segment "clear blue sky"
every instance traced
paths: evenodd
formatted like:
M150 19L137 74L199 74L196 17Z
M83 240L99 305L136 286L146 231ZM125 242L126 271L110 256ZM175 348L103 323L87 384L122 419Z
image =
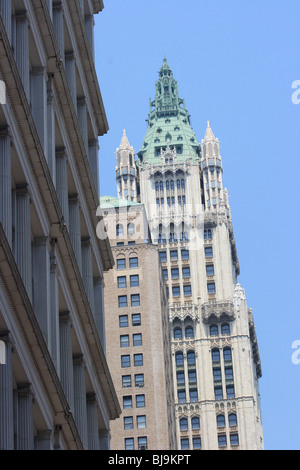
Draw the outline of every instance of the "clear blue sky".
M155 97L154 85L165 54L178 84L180 98L184 98L198 142L204 136L207 119L220 142L224 169L224 182L229 192L235 234L241 270L239 281L245 289L248 303L253 309L262 364L263 377L260 381L265 449L300 449L300 366L292 363L292 342L300 339L300 265L299 261L300 215L299 181L300 173L300 106L292 103L292 83L300 78L300 36L299 32L300 0L209 0L150 0L104 0L105 9L96 18L95 32L97 72L110 129L107 135L100 139L100 175L101 195L116 195L115 172L115 149L119 146L124 127L131 145L138 153L145 134L150 97Z

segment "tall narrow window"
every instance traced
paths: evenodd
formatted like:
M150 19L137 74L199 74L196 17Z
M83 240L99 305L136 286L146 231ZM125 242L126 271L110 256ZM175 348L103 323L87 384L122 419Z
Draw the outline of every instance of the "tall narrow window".
M117 224L116 229L116 233L117 237L119 237L123 236L123 225L121 224Z

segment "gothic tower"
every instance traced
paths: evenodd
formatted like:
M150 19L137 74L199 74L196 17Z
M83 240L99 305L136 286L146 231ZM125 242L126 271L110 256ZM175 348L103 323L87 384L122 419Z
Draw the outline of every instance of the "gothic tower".
M134 156L134 150L132 146L130 146L128 139L126 135L126 131L124 130L120 145L116 150L117 160L116 173L116 177L118 188L118 198L125 199L130 201L137 202L137 169L135 165Z
M150 102L147 130L136 163L139 179L140 200L145 206L153 242L158 244L165 282L168 288L170 333L172 342L173 380L175 395L175 409L177 424L178 448L185 449L201 448L206 449L263 449L263 442L258 381L262 373L252 312L247 306L245 293L238 281L239 265L227 192L223 185L223 166L218 142L208 122L205 135L200 144L191 126L190 118L183 99L179 98L177 83L165 58L155 88L155 99ZM121 154L117 170L117 180L121 180L125 167L128 174L133 170L133 165L121 164ZM119 185L119 196L126 198L130 195L121 191L128 189ZM137 192L133 192L131 197L137 197Z

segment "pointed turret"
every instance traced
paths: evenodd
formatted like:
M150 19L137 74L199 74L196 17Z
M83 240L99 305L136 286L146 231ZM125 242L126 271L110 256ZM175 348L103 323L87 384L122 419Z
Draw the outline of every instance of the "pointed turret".
M116 178L118 189L118 198L125 199L131 201L137 202L137 196L138 198L137 189L137 170L135 164L134 153L134 149L130 145L124 128L123 134L119 148L116 149L117 166L116 167Z

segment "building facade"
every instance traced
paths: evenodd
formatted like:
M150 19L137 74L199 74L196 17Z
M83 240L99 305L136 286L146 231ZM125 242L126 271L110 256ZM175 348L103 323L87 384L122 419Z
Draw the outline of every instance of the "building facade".
M111 448L117 450L158 450L177 449L172 372L171 351L168 316L168 300L163 278L157 245L151 243L147 220L143 204L111 197L102 197L100 200L115 262L115 269L105 272L105 304L107 352L107 358L122 410L120 417L111 423ZM121 161L130 156L124 152ZM123 135L123 142L128 139Z
M108 449L110 439L110 420L118 418L120 407L105 357L105 343L103 287L104 272L113 266L113 258L109 243L96 237L96 226L99 220L96 214L99 202L98 163L98 137L107 132L108 126L94 65L93 17L103 9L102 1L0 0L0 69L1 91L0 128L0 337L1 348L0 383L0 448L7 450L58 449Z
M248 308L244 290L238 281L239 265L227 192L223 185L223 166L218 140L214 135L209 122L203 139L199 143L190 123L190 117L183 99L179 98L177 83L165 58L155 88L155 99L150 102L147 131L135 165L129 160L123 164L117 159L116 177L119 197L143 203L145 207L152 240L159 248L164 280L168 290L169 304L169 320L172 354L177 440L179 449L263 449L263 441L258 380L261 376L261 367L252 311Z

